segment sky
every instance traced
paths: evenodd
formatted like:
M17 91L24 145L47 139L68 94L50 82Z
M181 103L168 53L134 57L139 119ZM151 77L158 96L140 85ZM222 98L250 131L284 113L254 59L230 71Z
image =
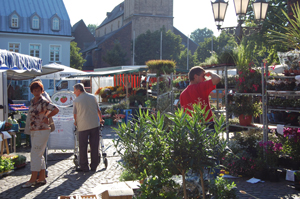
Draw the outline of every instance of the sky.
M211 29L217 37L220 33L217 29L214 21L211 4L211 0L174 0L173 7L173 18L174 16L173 24L176 28L186 35L190 36L192 32L199 28L201 29L205 28ZM82 19L86 25L93 24L100 25L106 17L106 13L112 11L114 7L125 0L63 0L69 16L72 26L76 23ZM233 4L233 0L229 0L229 3L225 17L224 23L222 27L231 27L237 25L237 20Z

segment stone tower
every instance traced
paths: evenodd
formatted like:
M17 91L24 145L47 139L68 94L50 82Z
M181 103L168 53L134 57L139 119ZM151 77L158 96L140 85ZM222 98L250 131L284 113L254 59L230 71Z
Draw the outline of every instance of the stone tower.
M146 32L148 29L152 32L158 30L164 26L167 32L169 30L173 31L173 0L124 0L124 25L131 21L132 21L132 35L135 31L135 37Z

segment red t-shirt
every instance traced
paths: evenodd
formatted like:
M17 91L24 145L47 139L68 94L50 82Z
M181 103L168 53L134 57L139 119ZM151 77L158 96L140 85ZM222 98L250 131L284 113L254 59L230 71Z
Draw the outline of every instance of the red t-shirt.
M212 80L208 80L208 81L201 82L197 84L193 84L188 86L180 95L180 101L181 107L183 107L185 111L186 109L193 110L193 104L200 104L202 109L206 104L206 111L210 110L209 111L209 114L207 120L206 118L206 122L213 122L212 113L209 100L209 95L216 87L217 86L213 85ZM191 115L189 111L186 112L190 115Z

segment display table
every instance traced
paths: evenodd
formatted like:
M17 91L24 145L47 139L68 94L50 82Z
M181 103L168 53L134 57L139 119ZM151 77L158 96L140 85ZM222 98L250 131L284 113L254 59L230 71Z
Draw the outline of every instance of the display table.
M11 135L6 131L2 131L1 133L0 131L1 139L1 150L0 155L2 156L4 152L4 144L6 148L6 153L8 154L10 153L9 150L7 139L11 138Z

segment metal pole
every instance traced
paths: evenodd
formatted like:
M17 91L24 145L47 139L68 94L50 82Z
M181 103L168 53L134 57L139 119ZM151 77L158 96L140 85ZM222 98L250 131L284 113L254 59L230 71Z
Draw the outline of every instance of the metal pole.
M133 33L133 59L132 57L133 61L132 65L134 65L135 61L135 57L134 59L135 53L135 30Z
M187 71L189 67L189 36L188 34L187 41Z
M228 89L227 74L228 76L227 66L225 66L225 105L229 104L228 103ZM229 122L228 111L227 107L225 107L226 113L226 135L227 133L226 138L228 142L229 139Z
M161 31L160 44L160 60L162 60L162 31Z

